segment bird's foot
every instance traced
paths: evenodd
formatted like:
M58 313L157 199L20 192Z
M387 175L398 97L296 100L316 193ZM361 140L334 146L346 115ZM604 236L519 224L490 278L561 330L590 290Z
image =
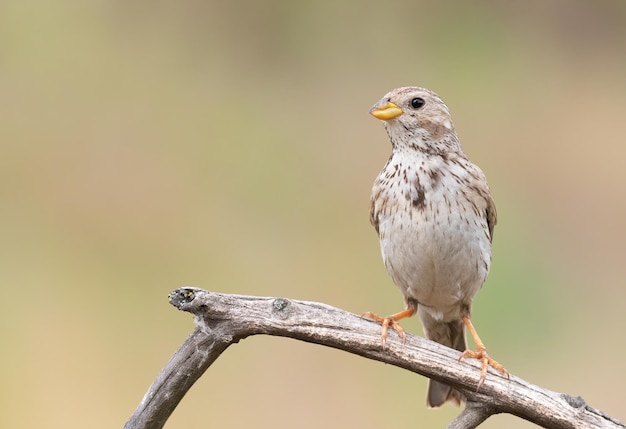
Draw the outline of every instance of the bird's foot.
M395 330L398 335L402 340L403 345L406 341L406 334L404 330L398 322L398 320L412 316L416 311L410 308L389 316L383 317L371 312L367 312L361 315L361 317L367 318L382 324L381 341L383 348L386 346L387 334L389 328Z
M498 362L494 360L488 355L485 346L481 347L477 347L476 351L468 350L464 351L459 358L459 362L460 361L465 358L472 358L481 361L482 366L481 369L481 373L477 389L478 390L484 382L486 377L488 367L490 366L499 371L502 375L506 375L507 378L509 378L509 374L507 370Z

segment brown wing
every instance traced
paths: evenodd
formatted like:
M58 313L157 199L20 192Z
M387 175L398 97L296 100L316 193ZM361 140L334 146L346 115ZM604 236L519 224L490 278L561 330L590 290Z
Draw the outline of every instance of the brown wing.
M375 205L376 200L374 196L373 195L370 201L370 222L371 224L375 229L378 235L379 232L379 228L378 213L376 209L376 203Z
M490 241L493 241L494 229L497 222L497 212L496 208L495 203L489 192L488 191L486 198L487 199L486 218L489 230L490 237Z

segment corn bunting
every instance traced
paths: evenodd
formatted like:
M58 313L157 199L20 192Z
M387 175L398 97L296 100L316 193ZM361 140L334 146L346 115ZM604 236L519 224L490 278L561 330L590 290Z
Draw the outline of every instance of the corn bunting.
M463 152L446 105L434 92L418 87L402 87L389 92L371 108L370 114L383 121L392 145L391 156L375 181L372 192L370 219L378 234L384 264L394 282L403 293L406 308L402 311L384 318L368 311L364 316L383 324L381 338L384 347L389 326L404 340L405 334L398 321L418 313L427 338L462 352L461 358L475 358L481 360L482 368L478 386L482 385L489 365L508 376L503 366L489 357L470 320L471 304L474 296L482 286L489 272L491 260L491 245L496 218L496 209L484 174ZM464 401L463 394L445 384L430 380L427 398L428 407L437 407L448 401L458 404ZM476 351L467 350L464 327L468 329L476 345Z

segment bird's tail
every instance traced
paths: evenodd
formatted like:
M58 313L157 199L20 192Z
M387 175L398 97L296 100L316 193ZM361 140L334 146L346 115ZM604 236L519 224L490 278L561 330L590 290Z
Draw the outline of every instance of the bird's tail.
M462 352L466 350L466 344L464 326L461 320L450 322L435 321L431 319L429 323L423 320L425 331L427 338ZM427 397L427 405L430 407L438 407L447 402L451 402L458 406L465 402L465 397L458 391L445 384L431 379L429 383Z

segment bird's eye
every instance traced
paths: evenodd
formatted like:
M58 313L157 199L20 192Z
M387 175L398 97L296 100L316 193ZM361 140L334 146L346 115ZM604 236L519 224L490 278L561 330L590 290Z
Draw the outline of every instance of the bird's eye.
M425 104L425 100L421 98L418 97L411 99L410 103L413 108L418 109L424 106Z

